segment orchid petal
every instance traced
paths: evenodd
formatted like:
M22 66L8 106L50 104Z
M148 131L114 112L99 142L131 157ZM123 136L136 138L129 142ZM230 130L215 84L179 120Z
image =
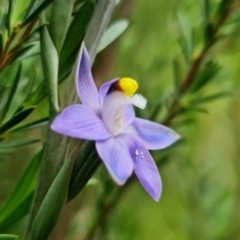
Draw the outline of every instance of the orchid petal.
M143 186L152 198L156 201L158 201L160 197L162 189L162 184L158 169L152 157L149 152L144 145L144 143L137 137L128 133L126 134L122 134L118 136L118 140L126 147L130 154L132 158L134 166L134 171Z
M133 168L133 163L131 157L127 151L117 139L113 137L103 141L96 141L96 148L98 153L100 157L103 161L106 167L113 178L117 183L121 185L124 184L128 177L132 174Z
M165 148L169 146L179 139L180 137L179 135L169 128L154 122L138 118L135 118L134 123L129 127L133 127L132 131L133 131L141 138L144 143L146 148L152 150L161 149Z
M125 109L124 124L123 122L124 126L125 127L126 127L131 124L132 124L135 119L135 112L133 106L131 104L127 104L129 105L126 105Z
M103 105L103 103L104 99L107 94L109 89L113 83L119 80L121 78L116 78L112 80L105 83L100 87L99 94L99 98L101 106Z
M97 113L99 113L100 109L99 96L98 91L93 78L91 70L91 64L89 56L84 44L82 44L80 51L77 65L76 76L76 84L78 93L82 103L92 109Z
M54 120L51 126L51 129L56 132L64 135L76 138L92 140L102 140L110 137L110 133L106 128L101 119L96 115L94 111L83 105L77 104L79 105L73 105L68 107L61 112Z

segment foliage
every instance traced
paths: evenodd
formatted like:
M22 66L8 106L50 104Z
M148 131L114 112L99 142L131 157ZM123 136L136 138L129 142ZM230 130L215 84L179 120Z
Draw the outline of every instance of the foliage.
M5 0L0 2L0 206L0 239L160 239L239 239L240 220L238 215L239 205L239 123L239 63L239 1L235 0L161 1L155 0L150 3L143 0L132 2L131 21L121 14L128 5L127 1L99 0L79 0L75 1L55 0L47 1ZM158 204L153 203L137 184L135 175L121 188L115 185L102 167L92 142L78 142L51 132L48 126L56 115L67 105L76 103L76 93L74 89L73 72L74 66L82 40L87 45L92 61L100 51L92 71L104 82L101 76L131 76L139 81L140 91L148 100L148 108L142 112L136 111L136 115L170 126L180 133L183 139L169 148L153 154L161 173L164 187L162 198ZM70 214L74 217L70 221L66 216L65 209L74 202L78 203ZM124 36L109 47L107 47L124 32ZM58 232L62 233L61 238L56 237ZM61 229L62 220L65 227ZM59 225L54 228L60 218ZM27 166L24 171L22 166Z

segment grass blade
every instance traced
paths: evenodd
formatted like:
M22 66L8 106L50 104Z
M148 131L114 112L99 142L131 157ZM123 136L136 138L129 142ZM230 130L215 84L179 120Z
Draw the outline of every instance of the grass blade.
M12 102L13 98L15 94L21 77L22 65L20 64L14 81L12 88L9 95L8 99L4 108L3 111L2 118L1 116L2 121L3 121L7 113Z
M7 131L13 127L18 124L31 114L32 112L35 108L35 106L31 107L30 107L22 111L15 115L0 128L0 134L2 134Z
M51 19L50 21L49 32L53 42L57 50L58 54L60 54L61 49L67 33L71 19L74 3L76 1L72 0L67 0L69 1L63 0L55 0L53 4Z
M103 50L105 48L120 36L127 28L129 24L129 21L125 19L121 19L112 24L106 31L103 36L101 40L97 51L99 52Z

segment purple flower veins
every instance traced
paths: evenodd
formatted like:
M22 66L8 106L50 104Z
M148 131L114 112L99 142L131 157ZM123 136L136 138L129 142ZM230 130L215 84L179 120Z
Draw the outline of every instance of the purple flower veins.
M76 87L82 104L71 105L62 111L54 120L50 128L56 132L71 137L90 140L94 140L98 154L113 178L118 184L122 185L134 171L142 185L154 200L158 201L160 197L162 189L161 179L156 165L148 150L153 150L165 148L175 142L180 137L174 131L162 125L146 120L135 117L133 105L142 109L146 107L146 99L138 94L134 94L138 87L137 81L129 78L118 78L103 84L98 92L92 76L89 55L83 43L82 45L76 70Z

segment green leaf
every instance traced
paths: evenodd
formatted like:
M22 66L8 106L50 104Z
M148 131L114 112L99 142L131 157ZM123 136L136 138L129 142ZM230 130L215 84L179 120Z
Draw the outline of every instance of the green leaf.
M100 166L101 162L95 149L95 143L91 141L85 141L82 146L79 154L76 161L71 178L68 195L68 201L72 200L84 187L95 172L98 168Z
M21 122L32 113L32 112L35 108L35 106L31 107L30 107L20 112L15 115L0 128L0 134L2 134L8 130L15 126Z
M14 27L17 23L22 22L22 20L24 16L26 10L29 3L29 0L17 0L19 1L14 1L13 5L12 6L11 18L10 29L10 33Z
M182 37L179 41L186 63L189 63L192 55L192 38L191 40L192 35L189 27L188 22L184 17L183 15L179 14L177 15L178 19L180 28L182 35Z
M36 179L41 165L43 153L43 149L42 149L33 157L28 166L22 175L15 188L13 192L7 201L4 205L0 210L0 219L4 218L4 216L7 212L11 211L18 202L22 200L30 193L34 190L36 182Z
M72 16L75 16L76 14L82 6L86 1L87 0L78 0L77 2L76 0L74 4Z
M30 5L29 11L28 9L26 16L27 14L27 16L23 22L21 26L23 27L27 25L29 23L34 19L38 17L38 15L46 9L53 1L54 0L46 0L39 5L35 4L37 3Z
M9 95L6 103L3 109L3 113L1 117L2 121L3 121L8 111L12 101L17 89L21 75L22 67L20 63L14 82L12 88Z
M103 50L105 48L121 35L127 28L129 24L129 21L125 19L121 19L114 23L107 29L102 38L99 45L97 53Z
M7 230L13 226L15 224L29 213L34 194L34 191L33 191L27 195L23 200L19 201L15 208L6 216L5 217L1 222L0 220L0 231L3 232Z
M27 140L22 140L14 141L6 143L0 143L0 148L14 148L23 146L39 142L42 140L40 139L25 139Z
M23 131L30 130L43 127L44 126L48 125L49 121L49 118L45 118L38 120L24 125L13 129L9 132Z
M82 42L88 26L94 11L96 3L94 0L87 0L77 13L72 22L67 33L62 49L60 56L60 70L69 59L69 58L75 50L75 57L73 62L74 62L77 56L81 42Z
M210 21L210 4L209 0L203 0L204 12L205 22L207 25Z
M30 33L23 39L18 43L16 45L11 51L12 52L18 50L16 51L20 51L18 49L23 47L24 44L29 44L27 45L31 44L35 43L35 44L39 43L39 33L42 28L48 24L46 23L42 25L35 29Z
M31 14L41 5L42 1L43 0L31 0L31 1L28 6L28 8L24 17L25 20L30 14Z
M33 194L36 184L38 173L40 169L42 160L43 153L43 149L37 153L30 162L28 166L22 175L11 195L5 203L0 210L0 232L4 229L8 228L17 221L19 220L27 214L31 205Z
M185 108L186 111L191 112L197 112L207 114L209 114L209 111L204 108L197 107L191 106L189 108L188 106L186 110Z
M3 33L1 31L0 33L0 55L2 53L4 45Z
M94 141L84 141L81 146L80 151L79 153L73 169L70 184L70 189L71 187L71 186L75 180L79 172L79 170L82 166L84 162L91 154L91 153L95 151L95 145Z
M39 240L48 239L48 238L52 231L59 218L63 208L65 206L67 197L68 188L72 170L75 160L74 154L72 154L65 162L49 189L44 199L35 219L32 229L29 235L28 240Z
M22 48L16 55L11 62L14 63L27 59L27 58L35 56L39 54L40 53L39 46L39 42L37 41L35 42L33 42Z
M50 109L50 116L54 116L58 113L59 109L58 102L58 55L55 47L51 39L48 31L46 26L44 26L41 30L40 34L41 40L41 55L43 70L44 75L45 79L45 85L47 89L49 101Z
M7 6L5 7L0 7L0 31L2 35L1 38L2 36L3 45L4 47L4 44L6 41L8 37L7 21ZM6 1L5 4L2 5L8 4L7 3Z
M52 12L51 17L49 31L50 35L55 46L57 50L58 54L60 54L61 49L67 33L70 22L74 4L75 0L67 0L69 1L63 0L55 0L53 4Z
M31 95L29 98L29 99L25 105L29 107L30 106L36 105L40 103L44 98L46 95L46 89L44 81L41 81L39 85L36 89Z
M0 234L0 240L14 240L18 239L18 236L10 234Z
M179 121L173 123L174 128L178 128L184 126L188 126L195 123L197 121L193 118L189 118Z
M196 79L195 79L190 87L190 91L192 92L196 92L203 88L207 83L208 83L216 76L220 69L220 66L216 63L212 61L208 61L201 70Z
M223 91L225 92L221 92L207 96L195 99L193 102L190 102L195 105L206 103L216 100L220 99L221 98L233 96L233 94L229 92Z
M3 102L4 92L5 92L6 78L3 78L2 82L0 82L0 102Z
M9 0L9 5L7 14L6 19L6 23L8 31L8 36L10 36L11 32L11 18L12 12L13 0Z

